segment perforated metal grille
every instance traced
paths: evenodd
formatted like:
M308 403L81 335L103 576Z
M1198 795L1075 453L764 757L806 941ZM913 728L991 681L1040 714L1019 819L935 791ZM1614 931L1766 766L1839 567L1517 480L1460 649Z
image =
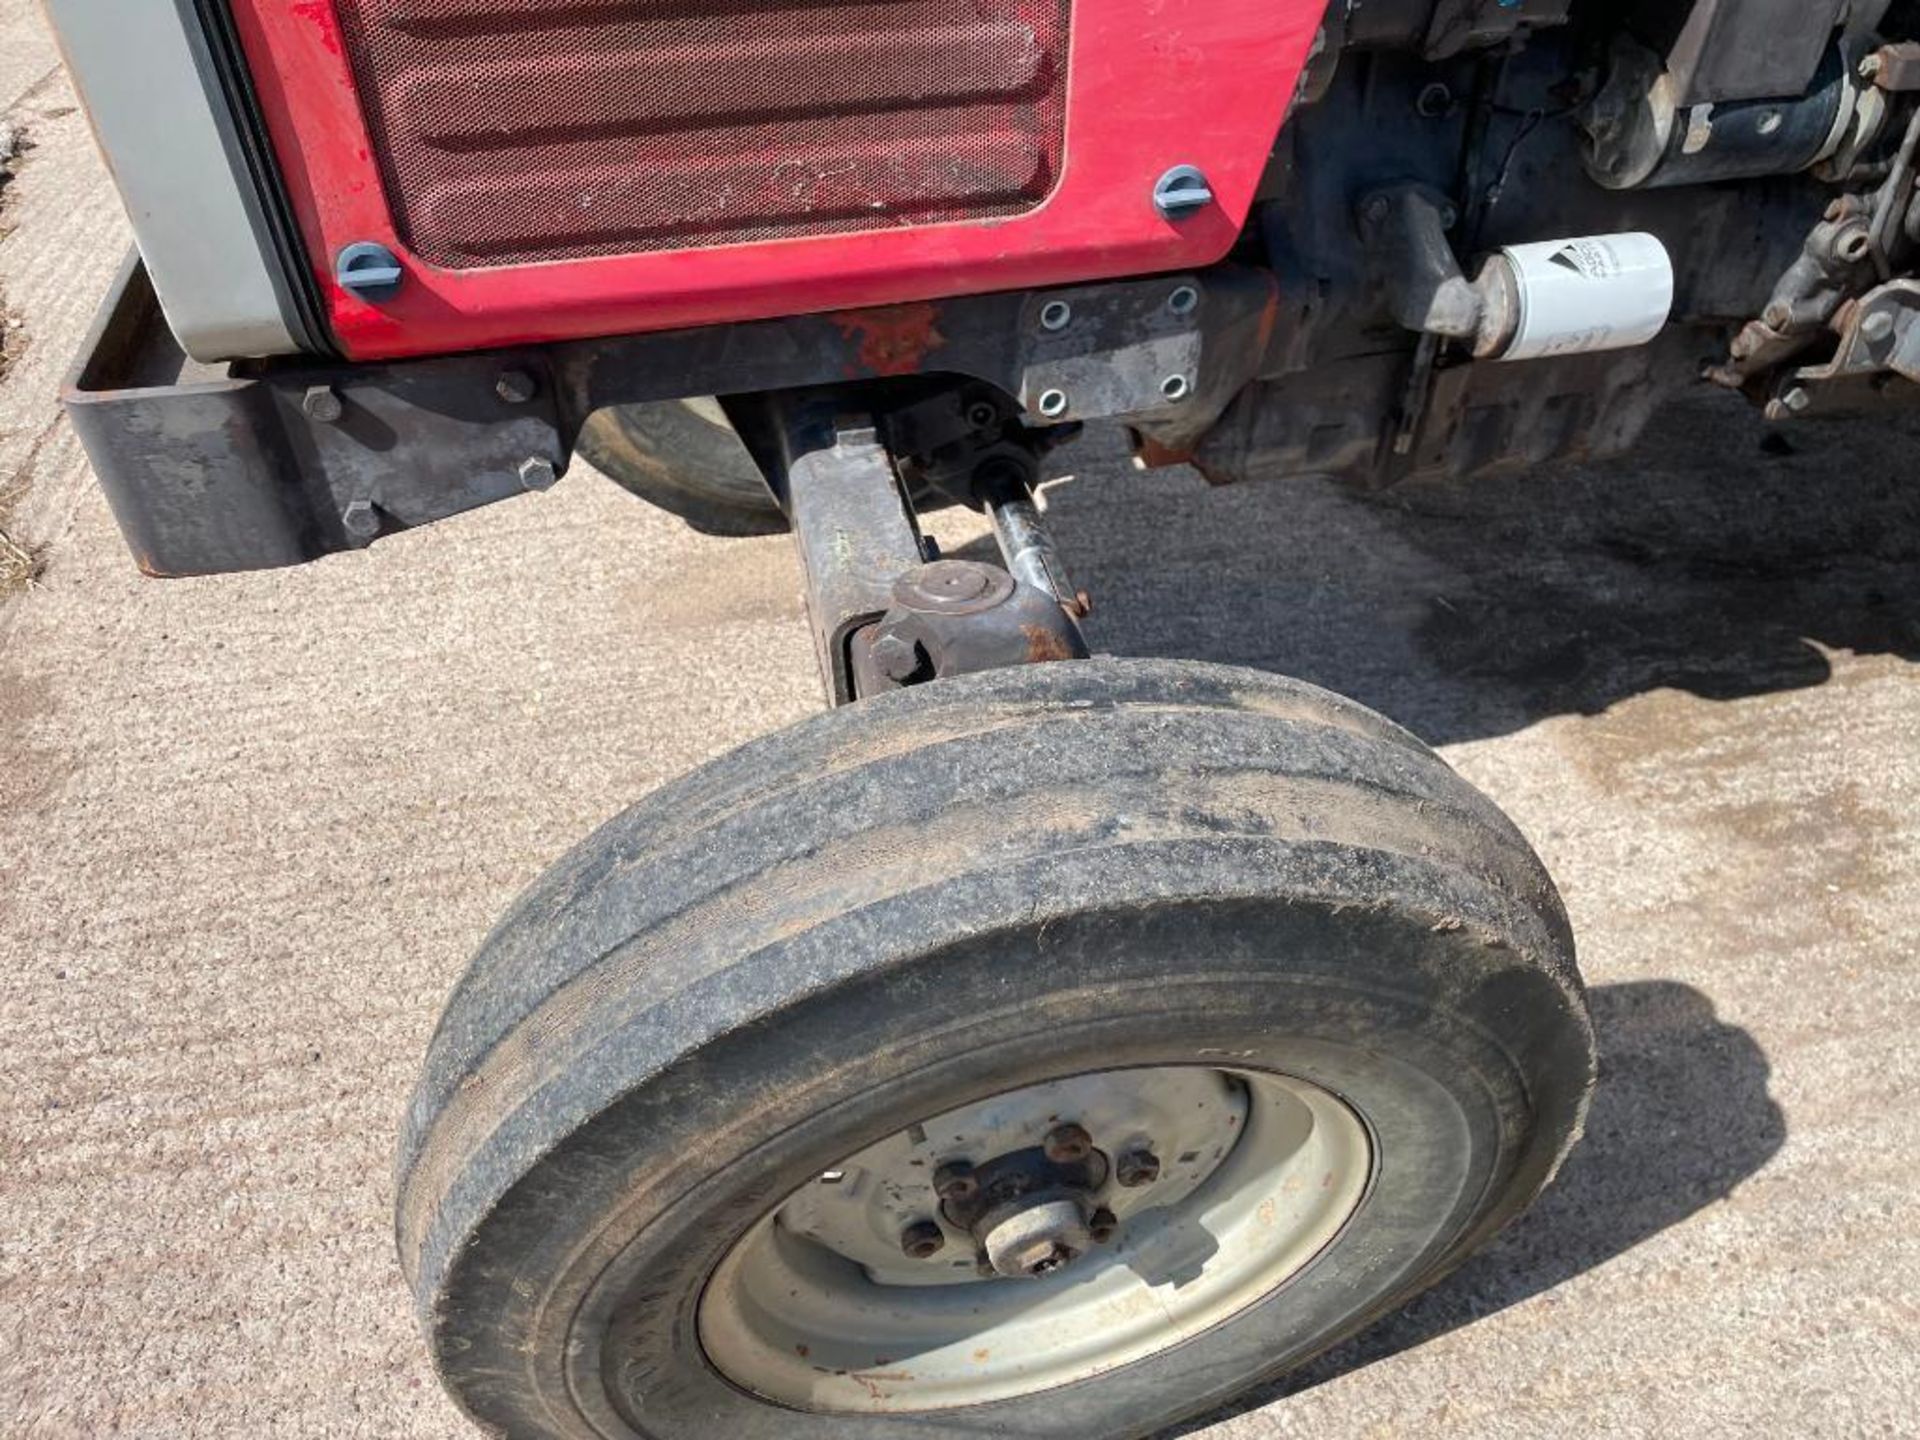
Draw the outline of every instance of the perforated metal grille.
M402 239L427 262L458 268L694 247L1018 214L1044 201L1061 169L1069 0L337 0L357 81Z

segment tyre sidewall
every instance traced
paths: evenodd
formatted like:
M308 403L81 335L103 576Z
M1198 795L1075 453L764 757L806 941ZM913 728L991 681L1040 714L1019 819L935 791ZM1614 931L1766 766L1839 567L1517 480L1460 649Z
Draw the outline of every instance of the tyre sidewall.
M480 1419L514 1434L645 1436L650 1440L878 1440L988 1434L1067 1440L1143 1435L1304 1359L1425 1285L1533 1196L1576 1126L1589 1060L1569 998L1522 956L1494 956L1470 928L1442 934L1418 915L1283 901L1196 901L1050 920L1041 930L1007 929L930 953L905 953L737 1030L635 1087L532 1168L457 1251L431 1325L443 1370ZM993 1405L896 1417L797 1414L746 1394L713 1370L697 1340L697 1308L706 1279L737 1238L807 1180L864 1145L956 1105L1067 1074L1159 1063L1271 1071L1321 1085L1353 1106L1372 1133L1377 1161L1366 1201L1336 1240L1286 1286L1190 1342L1088 1381Z

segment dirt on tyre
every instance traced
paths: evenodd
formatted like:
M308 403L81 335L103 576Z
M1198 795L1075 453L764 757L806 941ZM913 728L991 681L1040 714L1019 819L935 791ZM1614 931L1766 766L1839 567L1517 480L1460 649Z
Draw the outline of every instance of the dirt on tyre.
M399 1248L442 1379L476 1421L503 1435L712 1440L937 1440L984 1435L1079 1440L1144 1436L1300 1362L1432 1283L1531 1201L1576 1139L1593 1073L1592 1038L1566 921L1550 881L1515 827L1421 743L1367 710L1310 686L1248 671L1152 660L1037 665L938 682L829 713L728 755L651 796L602 828L529 890L489 939L447 1005L408 1115L399 1164Z

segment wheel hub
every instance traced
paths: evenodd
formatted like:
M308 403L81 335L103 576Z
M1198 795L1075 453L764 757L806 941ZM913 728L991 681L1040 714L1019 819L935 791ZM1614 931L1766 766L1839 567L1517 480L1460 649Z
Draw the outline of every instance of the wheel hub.
M1084 1379L1178 1343L1256 1301L1316 1255L1360 1202L1372 1164L1364 1127L1342 1103L1319 1088L1271 1076L1186 1065L1087 1074L1021 1089L917 1123L824 1171L753 1228L719 1264L700 1303L700 1337L711 1361L735 1383L796 1409L834 1413L907 1412L981 1403Z
M992 1220L981 1239L990 1269L1002 1277L1040 1279L1063 1270L1091 1250L1094 1244L1082 1198L1061 1195L1014 1207L1001 1218Z
M1113 1170L1085 1127L1070 1122L1050 1129L1042 1144L996 1157L976 1166L970 1159L951 1159L936 1168L930 1184L940 1220L949 1229L967 1234L974 1244L980 1277L1039 1278L1056 1273L1112 1237L1115 1220L1096 1198Z

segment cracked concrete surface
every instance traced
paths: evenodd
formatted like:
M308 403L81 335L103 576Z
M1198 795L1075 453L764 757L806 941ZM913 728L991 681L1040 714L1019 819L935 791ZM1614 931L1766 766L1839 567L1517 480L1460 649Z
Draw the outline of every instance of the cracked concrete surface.
M26 515L49 558L42 585L0 613L0 1432L43 1436L459 1436L467 1432L429 1373L391 1253L389 1161L396 1118L442 996L509 897L589 828L650 787L819 704L787 543L701 539L584 472L554 490L298 570L165 584L136 576L53 396L127 234L31 6L0 0L0 113L31 126L0 277L27 339L0 394L0 481L30 481ZM1606 1059L1588 1140L1539 1207L1434 1292L1293 1378L1188 1431L1211 1440L1277 1437L1920 1434L1920 1230L1911 1217L1920 1092L1920 545L1911 424L1793 432L1798 454L1768 454L1738 407L1703 405L1669 415L1634 462L1510 483L1357 500L1316 484L1210 491L1188 473L1130 474L1097 442L1053 508L1076 578L1096 595L1095 644L1116 652L1193 655L1294 673L1352 694L1410 724L1516 816L1562 884L1578 930ZM952 547L978 541L965 518L940 519Z

